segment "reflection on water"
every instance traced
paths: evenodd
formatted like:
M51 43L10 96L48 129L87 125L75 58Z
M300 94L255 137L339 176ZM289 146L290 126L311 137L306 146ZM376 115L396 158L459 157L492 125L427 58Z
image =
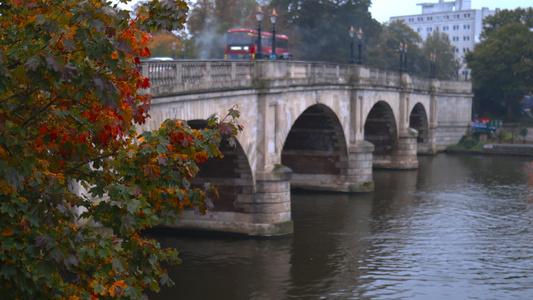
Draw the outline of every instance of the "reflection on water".
M370 194L352 195L329 193L292 193L292 213L295 224L294 237L270 240L178 236L168 233L155 235L162 245L178 248L184 264L171 267L169 273L176 283L176 287L151 296L157 299L533 299L533 168L529 159L512 157L484 156L455 156L440 154L434 157L419 157L419 169L414 171L374 171L376 191Z

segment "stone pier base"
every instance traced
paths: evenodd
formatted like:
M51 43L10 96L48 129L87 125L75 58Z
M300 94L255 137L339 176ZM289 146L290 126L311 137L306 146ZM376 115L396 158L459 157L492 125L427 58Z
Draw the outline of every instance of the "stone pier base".
M420 155L436 155L438 152L438 150L436 142L436 133L435 128L430 127L428 131L427 137L422 141L424 142L418 142L417 147L417 153Z
M372 178L372 153L375 147L369 142L364 141L356 145L350 146L348 156L338 163L341 174L293 174L291 181L291 187L299 189L308 190L346 192L369 192L374 190L374 184Z
M414 169L418 168L417 151L417 140L418 132L409 128L407 132L400 134L398 144L398 149L393 152L390 168L395 169Z
M383 156L372 163L375 168L386 169L418 169L417 150L417 136L418 134L416 130L409 129L406 133L401 133L398 139L398 144L397 149L392 151L392 155Z
M256 177L256 191L253 197L247 197L243 200L239 201L239 206L245 211L239 212L219 212L215 211L203 216L197 215L190 211L184 212L180 221L177 225L164 225L172 227L189 230L196 230L233 233L242 234L251 236L274 237L292 235L293 231L293 222L291 218L290 187L290 179L292 172L288 167L278 166L272 172L266 173L258 173Z
M348 155L349 159L346 171L346 181L348 185L348 191L353 192L370 192L374 190L374 183L372 175L374 145L367 141L362 141L354 145L350 146Z

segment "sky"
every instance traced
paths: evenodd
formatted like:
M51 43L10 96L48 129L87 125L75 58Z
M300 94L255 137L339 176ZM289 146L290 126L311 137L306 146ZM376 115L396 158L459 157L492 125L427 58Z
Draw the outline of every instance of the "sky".
M390 17L394 16L398 16L420 14L422 10L422 6L415 5L419 3L438 3L440 0L372 0L372 4L370 10L372 17L381 23L388 22ZM497 8L504 9L509 9L511 10L520 7L529 7L533 6L533 1L529 0L471 0L471 9L480 9L483 7L487 7L492 10ZM445 0L445 2L452 2L449 0Z

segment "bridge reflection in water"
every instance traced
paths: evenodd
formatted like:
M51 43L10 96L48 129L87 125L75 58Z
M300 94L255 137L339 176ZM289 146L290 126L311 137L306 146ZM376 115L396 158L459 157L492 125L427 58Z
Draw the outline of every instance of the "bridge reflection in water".
M373 168L402 169L417 169L418 163L417 154L433 154L458 141L468 128L472 99L470 82L452 82L412 77L408 74L371 69L360 66L287 61L172 61L172 62L143 62L143 74L151 79L151 87L146 91L153 95L151 114L153 119L140 129L155 129L167 118L183 119L198 123L215 113L223 116L230 107L237 105L242 114L241 122L245 129L238 137L237 149L225 149L227 161L210 162L201 177L223 185L222 201L215 203L215 213L208 219L185 213L180 227L208 230L227 231L259 236L278 236L292 234L290 187L315 190L349 192L370 192L374 190Z

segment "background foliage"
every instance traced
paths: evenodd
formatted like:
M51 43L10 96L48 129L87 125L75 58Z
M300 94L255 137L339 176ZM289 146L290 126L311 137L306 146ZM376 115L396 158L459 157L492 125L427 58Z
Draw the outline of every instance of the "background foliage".
M398 72L400 54L398 50L400 42L408 44L408 71L412 74L425 77L429 76L430 63L429 58L431 53L437 53L437 78L442 79L456 79L459 63L453 55L454 50L447 35L439 32L432 33L428 41L422 44L421 37L403 22L396 22L380 24L374 20L368 10L372 2L365 0L340 1L336 0L319 1L279 0L264 1L242 0L223 1L201 0L193 4L187 26L191 35L189 40L196 46L190 56L208 59L222 59L225 52L225 32L230 29L241 28L257 29L255 14L260 5L265 15L262 25L262 31L271 31L272 27L269 18L274 8L279 16L276 25L276 33L288 35L290 42L290 51L296 60L341 63L348 63L350 55L350 41L349 31L352 25L357 32L360 28L364 33L362 41L362 56L364 65ZM354 41L355 58L358 54L357 37Z
M484 21L484 29L481 42L476 45L473 52L468 53L466 57L468 67L472 69L472 78L474 93L475 114L479 116L491 115L496 116L505 115L510 118L520 111L520 102L526 94L533 94L533 30L533 8L525 9L519 8L515 10L503 10L493 16L487 17Z

